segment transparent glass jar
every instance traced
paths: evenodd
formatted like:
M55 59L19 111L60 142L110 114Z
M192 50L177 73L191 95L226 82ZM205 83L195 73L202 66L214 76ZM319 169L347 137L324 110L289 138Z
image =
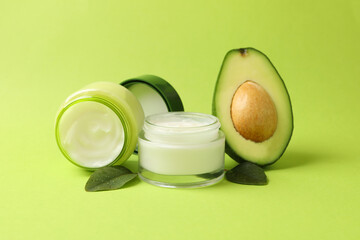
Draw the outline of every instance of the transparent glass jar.
M142 180L151 184L164 187L175 188L186 188L208 186L218 182L224 177L224 164L225 138L223 133L220 129L220 121L215 116L200 113L178 112L167 113L157 114L146 117L143 129L139 136L139 175Z
M84 87L67 98L60 108L57 115L55 126L56 141L63 155L71 162L78 166L88 169L95 169L106 166L116 164L120 164L129 158L136 146L137 142L137 137L142 127L144 120L144 112L137 98L126 88L118 84L111 82L95 82Z

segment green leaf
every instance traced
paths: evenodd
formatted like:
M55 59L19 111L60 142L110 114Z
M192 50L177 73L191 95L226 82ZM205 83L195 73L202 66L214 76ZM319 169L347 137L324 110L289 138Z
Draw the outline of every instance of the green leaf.
M91 192L98 191L113 190L121 188L125 184L135 178L137 175L136 173L132 173L130 170L125 167L121 166L107 166L109 167L104 167L96 170L90 177L86 184L85 189L86 191Z
M243 162L238 165L232 169L226 172L226 178L228 181L240 184L255 185L266 185L268 182L267 176L266 176L264 171L262 168L255 164L250 162Z

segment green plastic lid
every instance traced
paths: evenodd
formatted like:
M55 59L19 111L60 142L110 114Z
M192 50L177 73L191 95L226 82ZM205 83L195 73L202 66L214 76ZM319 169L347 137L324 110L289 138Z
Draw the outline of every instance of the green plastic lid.
M146 116L153 114L165 112L184 111L184 108L180 97L174 88L165 80L157 76L151 75L143 75L138 77L129 79L119 83L123 86L127 88L137 97L140 102L142 106Z

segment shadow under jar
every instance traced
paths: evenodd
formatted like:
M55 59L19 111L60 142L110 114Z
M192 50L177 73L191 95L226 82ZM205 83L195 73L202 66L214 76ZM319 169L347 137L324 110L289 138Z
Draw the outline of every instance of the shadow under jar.
M219 120L215 117L211 115L199 113L181 112L166 113L151 115L145 119L143 130L140 134L138 142L139 146L139 176L144 181L157 186L172 188L188 188L208 186L219 182L224 177L224 161L225 139L223 132L219 130L220 126Z

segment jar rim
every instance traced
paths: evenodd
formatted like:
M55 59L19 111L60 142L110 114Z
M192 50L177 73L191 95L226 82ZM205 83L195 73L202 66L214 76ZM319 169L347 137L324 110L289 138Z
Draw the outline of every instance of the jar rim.
M169 112L165 113L162 113L150 115L145 119L144 126L144 130L147 131L149 130L152 131L169 132L169 134L178 133L198 132L202 132L212 130L219 129L221 125L217 117L208 114L192 112Z

